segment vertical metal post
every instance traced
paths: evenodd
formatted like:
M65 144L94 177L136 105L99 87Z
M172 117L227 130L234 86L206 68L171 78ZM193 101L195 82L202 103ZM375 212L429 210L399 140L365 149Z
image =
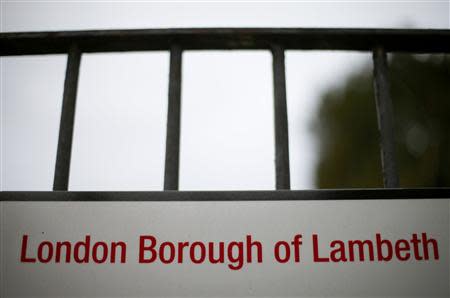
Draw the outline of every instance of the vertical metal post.
M385 51L382 47L378 47L373 50L374 76L374 87L377 112L378 126L380 135L381 158L383 175L384 187L389 188L395 188L399 187L399 181L395 153L395 141L394 132L393 109L390 94L390 89L388 75L387 56Z
M276 175L276 189L279 190L286 189L286 190L290 189L290 179L289 156L289 146L288 125L287 114L286 93L285 70L285 66L284 49L278 45L272 45L273 67L274 91L274 109L275 131L275 153Z
M165 167L164 190L178 190L179 178L179 161L180 139L181 98L181 78L182 56L182 49L176 45L171 48L170 55L170 65L169 84L168 105L167 129L166 142Z
M81 52L77 46L72 46L68 54L63 97L59 134L56 162L55 169L53 190L68 191L71 156L73 132L75 113L77 88L81 56Z

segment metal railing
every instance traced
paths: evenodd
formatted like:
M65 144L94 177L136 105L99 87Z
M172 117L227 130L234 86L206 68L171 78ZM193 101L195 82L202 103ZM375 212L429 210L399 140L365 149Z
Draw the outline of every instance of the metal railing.
M288 132L284 50L337 50L364 51L373 53L374 75L374 85L380 141L384 186L388 188L399 188L399 183L394 144L392 103L389 92L387 53L392 52L421 53L450 53L450 30L404 29L288 29L263 28L259 29L231 28L209 28L207 29L168 29L77 31L56 32L0 33L0 56L21 55L68 54L54 180L53 190L67 191L68 187L78 79L82 53L129 51L170 51L170 67L165 165L164 190L178 190L179 170L182 52L188 50L270 50L273 58L275 139L276 190L290 190L290 182ZM425 192L421 196L430 196ZM408 194L403 192L397 195Z

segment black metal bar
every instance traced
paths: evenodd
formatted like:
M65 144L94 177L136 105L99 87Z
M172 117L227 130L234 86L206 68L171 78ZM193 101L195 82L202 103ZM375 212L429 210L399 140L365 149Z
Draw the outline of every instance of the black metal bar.
M270 49L272 43L280 44L286 50L296 49L372 51L377 45L382 44L387 52L440 53L450 52L450 30L416 29L354 29L332 28L211 28L203 29L199 28L187 29L159 29L125 30L72 31L52 32L0 33L0 56L11 55L46 54L67 53L70 47L74 43L78 44L82 52L140 51L163 50L169 50L174 40L185 50L241 49Z
M60 124L58 145L55 169L53 190L59 190L66 191L68 190L71 156L73 132L75 113L77 88L81 56L81 52L77 46L72 46L68 53L65 81Z
M166 144L165 167L164 190L178 190L179 178L179 162L180 140L180 128L181 106L181 82L182 74L181 76L182 64L182 49L178 46L174 45L170 52L170 66L169 85L168 104L167 129Z
M290 189L290 178L289 155L289 145L288 126L287 113L286 94L285 71L285 66L284 49L278 45L273 45L272 49L273 63L274 95L274 109L275 131L275 153L276 175L276 190Z
M385 188L395 188L399 187L399 180L395 152L394 122L393 121L393 109L390 94L390 87L388 75L387 57L386 52L382 47L376 47L373 51L374 75L374 87L377 113L378 125L380 136L381 157L384 185Z
M449 200L450 196L450 188L431 188L427 189L364 189L328 190L274 191L170 191L148 192L0 192L0 201L128 201L135 202L142 201L146 202L151 201L262 201L309 201L318 200L323 201L330 200L339 201L362 200L380 200L403 199L444 199Z

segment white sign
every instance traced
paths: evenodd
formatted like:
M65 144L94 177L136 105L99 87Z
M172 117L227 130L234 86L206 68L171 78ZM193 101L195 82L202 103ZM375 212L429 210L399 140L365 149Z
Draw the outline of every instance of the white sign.
M367 200L359 201L161 202L1 202L1 276L1 297L72 296L76 297L211 296L336 296L394 297L398 296L449 297L449 230L450 200Z

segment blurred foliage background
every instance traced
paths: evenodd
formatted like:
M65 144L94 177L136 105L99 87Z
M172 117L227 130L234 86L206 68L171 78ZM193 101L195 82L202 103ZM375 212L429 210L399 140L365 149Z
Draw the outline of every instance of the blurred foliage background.
M396 153L401 187L439 187L450 186L450 58L445 55L416 55L398 54L389 56L389 72L391 97L393 102L396 143ZM322 97L317 118L313 121L313 131L318 143L319 155L315 176L316 188L342 188L383 187L382 180L378 130L372 78L372 66L368 65L347 79L343 85L326 91Z

